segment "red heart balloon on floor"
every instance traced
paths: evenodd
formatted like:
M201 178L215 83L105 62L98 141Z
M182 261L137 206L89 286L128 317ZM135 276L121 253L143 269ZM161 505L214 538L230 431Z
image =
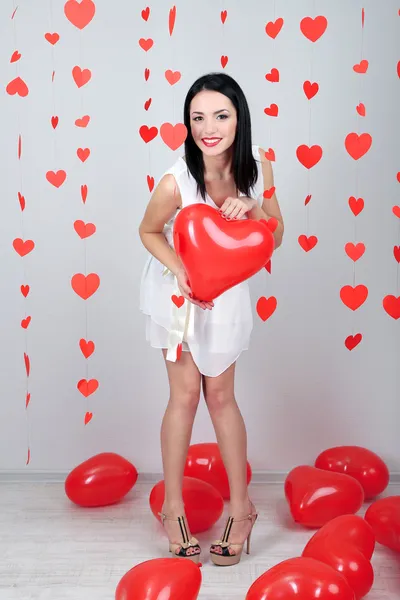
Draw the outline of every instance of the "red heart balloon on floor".
M358 515L351 514L349 515L341 515L331 520L324 525L311 537L306 546L309 549L319 545L327 540L332 540L355 546L369 561L373 554L375 546L375 535L371 526L366 522L364 518Z
M191 445L188 450L184 472L184 476L196 478L206 482L216 488L224 499L230 499L230 488L227 473L221 455L218 443L201 443ZM251 482L252 472L249 462L247 462L246 472L247 484Z
M181 259L188 276L193 295L197 299L204 301L212 301L227 290L252 276L265 266L272 255L275 243L273 235L266 222L249 219L226 221L217 210L206 204L196 203L185 207L178 213L174 225L174 244L176 252Z
M378 500L369 506L365 514L365 520L370 524L379 543L395 551L400 552L400 496L389 496Z
M303 550L302 556L316 559L332 567L344 576L355 593L357 600L362 598L371 590L374 579L374 572L370 561L375 545L375 537L372 529L362 517L354 515L344 515L336 518L327 523L317 532L311 538Z
M318 456L315 462L315 467L322 469L345 474L350 475L359 481L364 490L365 500L373 498L385 490L389 482L389 471L387 466L379 456L370 450L357 446L339 446L327 449Z
M361 484L351 476L326 471L306 465L301 465L291 470L285 481L285 495L288 502L293 519L297 522L307 527L320 527L332 519L340 515L356 513L362 505L364 498L364 494Z
M330 566L311 558L295 557L284 561L276 565L264 573L251 585L246 596L245 600L287 600L291 599L300 600L355 600L355 595L347 580Z

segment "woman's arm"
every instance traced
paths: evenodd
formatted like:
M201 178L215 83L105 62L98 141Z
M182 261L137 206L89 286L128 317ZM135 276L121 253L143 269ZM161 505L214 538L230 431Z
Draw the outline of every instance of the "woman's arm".
M261 208L258 204L251 209L248 213L248 217L256 220L265 219L267 220L272 217L276 218L278 222L278 226L274 232L275 244L275 249L281 245L284 231L284 224L278 201L275 192L274 192L270 198L264 198ZM262 169L264 190L270 190L274 185L274 180L271 162L265 157L265 151L260 147L260 157L262 165Z
M163 233L164 225L172 218L179 206L180 200L175 179L172 174L167 174L161 179L152 196L147 206L146 210L139 228L139 234L142 242L148 251L171 271L175 276L182 267L182 263L175 252L169 245Z

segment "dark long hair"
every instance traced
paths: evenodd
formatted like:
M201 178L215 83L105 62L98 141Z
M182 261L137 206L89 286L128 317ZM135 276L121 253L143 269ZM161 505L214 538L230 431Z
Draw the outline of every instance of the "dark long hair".
M185 159L189 171L197 183L197 190L205 202L206 190L204 178L204 167L203 154L196 144L191 133L190 118L190 104L194 96L201 91L208 90L220 92L230 99L237 112L237 128L233 146L232 166L234 179L237 189L245 195L251 197L251 190L257 180L258 171L257 164L252 152L251 120L247 100L241 88L235 80L225 73L209 73L198 78L192 85L187 94L184 105L184 123L189 133L185 141Z

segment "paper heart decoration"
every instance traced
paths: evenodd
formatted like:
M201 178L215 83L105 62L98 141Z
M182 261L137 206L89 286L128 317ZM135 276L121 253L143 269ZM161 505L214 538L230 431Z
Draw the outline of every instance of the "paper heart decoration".
M34 249L35 245L33 241L31 240L26 240L24 241L20 238L16 238L13 242L13 246L16 252L22 257L27 255L28 254Z
M281 30L284 23L284 22L283 18L279 18L275 20L277 21L272 21L267 23L265 29L267 35L273 39L275 39Z
M367 71L369 64L368 60L364 59L359 62L361 63L356 64L353 66L353 70L357 73L361 74L365 74Z
M393 295L387 295L383 300L383 307L387 314L396 320L400 318L400 296L396 297Z
M277 307L277 299L272 295L269 299L263 296L258 299L256 306L257 313L260 318L265 322L266 320L270 318L275 311Z
M96 226L92 223L86 223L86 224L81 220L76 220L74 223L74 228L77 233L81 238L82 239L89 237L95 233L96 231Z
M171 37L174 29L176 17L176 6L175 6L169 10L169 31Z
M86 276L82 273L78 273L73 276L71 280L71 284L73 289L77 295L79 295L82 299L86 300L96 292L100 284L100 279L98 275L94 273L92 273Z
M354 287L349 285L343 286L340 291L340 297L345 306L349 308L354 311L358 309L366 300L368 296L368 288L361 284Z
M85 162L90 155L90 149L88 148L78 148L77 151L77 155L79 159L83 162Z
M273 234L267 225L258 221L249 219L226 221L215 208L203 203L195 203L180 210L175 220L173 237L175 249L182 261L186 271L194 297L203 301L211 301L235 285L249 278L263 268L272 255L275 245Z
M143 20L148 21L148 20L150 13L150 9L149 7L145 7L147 8L141 11L141 15Z
M78 88L82 87L83 86L90 81L91 77L91 71L88 69L84 69L82 70L79 66L75 66L72 71L73 78Z
M13 80L7 85L6 90L9 95L13 95L17 94L21 97L25 97L28 95L29 91L28 87L24 81L19 77L18 77Z
M350 197L348 202L351 210L355 216L358 216L362 211L364 207L364 202L363 198L358 198L357 200L354 196Z
M93 341L88 341L83 338L79 341L79 345L83 355L86 357L84 358L89 358L93 353L95 349L95 346Z
M363 255L365 251L365 246L363 243L359 243L355 244L350 242L345 245L345 251L348 256L355 262L360 259Z
M303 90L305 94L308 99L312 99L318 92L319 88L319 86L317 82L312 83L309 81L305 81L303 85Z
M332 567L346 579L355 594L356 600L360 600L371 590L374 580L374 572L370 561L375 547L375 538L372 528L362 517L354 515L346 515L335 518L325 525L317 532L312 537L306 545L301 556L318 560Z
M65 15L70 22L80 30L84 29L91 21L95 14L96 8L94 2L91 0L82 0L79 2L76 0L68 0L64 6L64 11Z
M51 123L54 130L58 125L59 121L59 117L57 116L52 116L51 121Z
M183 296L180 296L172 295L171 300L172 298L173 303L179 308L183 306L185 299Z
M316 245L318 241L317 237L313 235L307 237L307 236L303 234L299 236L298 240L299 244L304 251L308 252L313 249Z
M78 382L77 387L83 396L87 397L95 392L98 388L99 384L97 380L95 379L85 380L87 379L83 379Z
M272 67L271 72L265 75L265 79L271 82L279 82L280 78L280 75L278 69Z
M296 150L296 155L299 161L305 168L309 169L315 166L319 162L322 157L322 148L318 145L314 145L310 147L304 144L299 146Z
M369 523L373 530L377 541L381 544L397 552L400 552L400 495L395 496L393 495L378 500L369 506L364 517L367 523Z
M169 69L170 70L165 71L165 77L170 84L171 85L173 85L179 81L181 77L181 73L179 71L175 71L175 72Z
M245 600L342 600L354 600L354 592L344 577L330 566L312 558L297 557L285 560L272 567L255 580L248 591Z
M358 332L355 336L351 335L346 338L345 343L346 348L350 351L354 349L362 340L362 334Z
M361 484L351 476L327 471L306 465L302 465L292 469L286 477L284 489L286 498L294 521L306 527L320 527L335 517L345 514L352 514L357 512L363 504L364 494Z
M300 23L300 29L304 36L311 41L315 42L323 35L326 30L328 23L326 17L320 15L314 18L308 17L303 18Z
M21 53L19 53L16 49L12 55L10 61L10 63L13 63L19 61L21 57Z
M150 50L152 47L153 46L154 42L151 38L147 39L142 38L139 40L139 44L142 49L146 52Z
M365 105L363 103L359 103L356 108L357 112L360 116L365 117L366 113Z
M22 319L21 323L21 327L25 329L27 329L31 321L31 316L29 316L24 319Z
M147 143L151 141L158 135L158 131L157 127L154 126L149 128L148 126L144 125L139 128L139 133L144 142Z
M86 115L81 118L76 119L75 124L76 126L84 128L87 126L90 120L90 116L88 115Z
M182 123L179 123L173 126L171 123L163 123L160 128L160 134L165 144L173 150L178 149L184 142L188 134L186 126Z
M29 377L30 373L30 359L28 354L24 353L24 359L26 371L27 376Z
M369 133L358 134L353 132L347 135L345 139L345 147L350 156L355 160L358 160L368 152L372 144L372 137Z
M277 117L279 112L279 109L277 105L278 104L272 103L270 106L265 108L264 111L266 115L273 117Z
M28 295L30 290L30 286L28 285L21 285L21 287L20 287L22 295L26 298Z
M93 415L93 413L92 412L86 412L84 422L86 426L91 420Z
M224 67L227 65L229 58L228 60L228 56L224 55L222 55L220 60L222 68L226 68Z
M383 460L374 452L366 448L358 446L347 446L346 445L329 448L320 453L316 459L314 466L318 468L333 472L344 473L357 479L363 488L365 499L369 500L380 494L387 488L389 481L389 469Z
M19 192L18 193L18 198L21 210L22 211L24 211L26 203L25 201L25 197Z
M54 45L59 41L60 37L58 33L46 33L44 37L50 44Z
M46 174L46 179L54 186L58 188L65 182L66 178L66 173L64 170L60 170L56 172L52 171L48 171Z

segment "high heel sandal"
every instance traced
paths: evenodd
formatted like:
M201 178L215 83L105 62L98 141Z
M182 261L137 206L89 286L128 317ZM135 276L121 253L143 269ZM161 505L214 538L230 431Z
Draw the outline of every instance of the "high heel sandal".
M185 516L180 516L176 518L167 517L163 512L159 512L163 526L165 520L178 521L183 539L183 542L173 543L169 541L169 552L171 552L177 557L188 558L197 564L199 561L201 549L197 539L193 536L189 539ZM177 552L178 548L180 552Z
M246 554L250 554L250 542L252 530L258 515L257 513L250 513L246 517L238 519L230 516L227 521L223 536L221 540L217 540L210 546L210 556L213 563L219 566L228 566L236 564L240 562L241 556L244 545L247 539ZM243 544L231 543L228 541L232 526L234 522L244 521L248 519L252 521L252 525L248 536ZM232 546L239 546L239 551L234 550L235 554L233 556L229 552L229 548Z

